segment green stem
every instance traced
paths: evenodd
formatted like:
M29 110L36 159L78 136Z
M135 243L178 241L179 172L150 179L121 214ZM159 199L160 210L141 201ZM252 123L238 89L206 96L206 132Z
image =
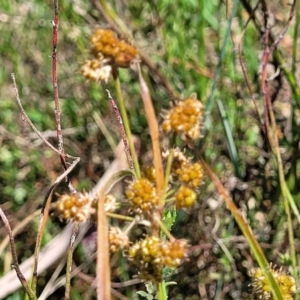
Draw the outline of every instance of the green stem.
M211 93L207 101L205 111L205 115L204 122L205 130L208 130L211 126L210 118L210 114L213 108L215 100L214 99L215 93L220 76L224 59L225 57L226 48L230 35L232 22L236 15L239 3L239 0L235 0L233 6L231 15L227 28L222 46L221 51L219 58L219 62L217 67L216 70L212 86Z
M163 280L162 282L158 283L158 300L167 300L167 295L165 283Z
M174 238L166 227L161 220L157 220L157 221L159 224L160 228L170 240L174 240Z
M165 174L165 184L164 191L165 189L164 195L165 193L165 197L166 199L166 194L168 187L170 176L172 164L174 154L174 150L172 148L169 152L168 158L167 161L166 169Z
M118 214L108 212L107 211L106 216L109 217L116 219L127 221L132 221L135 219L131 217Z
M132 135L128 118L125 106L124 101L121 90L121 86L119 78L117 77L115 81L117 98L119 108L122 119L127 137L128 139L129 147L132 157L135 173L137 179L141 178L141 174L140 167L138 161L137 155L135 150L134 143Z

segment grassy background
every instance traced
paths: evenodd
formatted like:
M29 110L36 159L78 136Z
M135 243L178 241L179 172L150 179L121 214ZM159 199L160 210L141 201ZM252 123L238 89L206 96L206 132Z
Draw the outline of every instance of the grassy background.
M290 266L289 249L286 231L286 219L281 201L276 162L272 156L266 139L261 133L258 121L238 58L238 42L249 16L243 4L239 4L227 38L229 19L234 6L233 1L171 1L113 1L112 5L118 15L132 32L134 41L151 60L170 83L178 98L184 99L194 93L211 107L208 130L203 142L206 159L232 194L233 199L247 217L269 260L279 265ZM38 209L48 187L61 172L60 160L37 137L23 121L15 100L10 73L15 73L22 102L29 117L40 131L49 135L49 141L56 145L53 96L51 79L52 29L53 8L52 1L28 1L2 0L0 6L0 175L0 205L7 215L12 227ZM81 157L80 165L72 172L73 183L80 190L88 190L96 183L113 157L113 152L94 119L96 113L101 116L114 142L118 143L120 137L113 114L109 108L105 88L95 83L87 83L80 73L80 67L88 56L89 36L96 26L107 27L107 23L97 6L98 1L72 1L61 0L60 5L60 20L58 50L58 80L62 111L62 127L67 130L64 135L67 153ZM193 210L179 213L174 229L175 235L189 239L192 246L190 261L184 264L170 279L178 284L170 287L170 299L244 299L249 281L248 272L255 264L245 240L212 184L208 180L199 193L199 201ZM270 82L272 95L278 93L273 103L281 136L281 144L287 182L298 206L299 204L299 107L283 72ZM141 138L141 163L145 160L150 146L148 133L137 83L137 77L133 70L120 70L120 76L133 132ZM259 82L263 44L259 30L250 22L244 31L242 56L261 114L262 110ZM162 109L168 109L171 100L168 91L155 72L150 69L148 81L159 120ZM272 21L272 34L278 35L289 16L287 1L267 1ZM20 262L31 255L33 250L36 223L31 223L16 238ZM279 47L287 68L292 69L292 52L293 42L299 44L298 36L293 38L295 27L294 21ZM135 271L118 259L112 274L114 281L129 279ZM44 244L61 230L61 224L53 217L53 223L49 224L44 240ZM82 299L88 288L81 280L74 280L74 299ZM9 270L9 248L0 256L0 275ZM120 290L133 300L136 290L143 289L143 284ZM224 119L228 124L235 145L229 143L224 130ZM295 220L295 246L299 252L299 226ZM74 259L79 263L85 260L83 252L79 248ZM276 70L276 60L271 59L268 69L271 76ZM49 275L45 274L40 283L41 290ZM0 241L7 233L0 227ZM19 299L21 292L17 292L9 299ZM224 51L223 64L219 65L222 51ZM232 150L236 146L237 156L232 156ZM217 71L221 73L218 80L214 80ZM93 274L93 266L86 272ZM59 299L59 291L52 299ZM63 185L57 192L64 191Z

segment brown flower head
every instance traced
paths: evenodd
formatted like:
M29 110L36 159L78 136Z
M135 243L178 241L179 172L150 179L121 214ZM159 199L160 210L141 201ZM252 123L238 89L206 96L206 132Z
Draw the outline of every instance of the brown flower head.
M91 211L91 205L93 201L93 198L87 193L79 193L77 194L67 195L63 195L59 197L56 208L61 218L62 218L69 221L72 220L79 221L77 222L82 222L87 221L90 217Z
M161 240L157 237L153 236L149 236L143 240L138 242L130 247L128 251L128 256L130 260L134 261L136 265L138 265L140 273L140 277L144 279L148 279L156 281L161 281L161 269L167 266L174 268L178 266L187 255L187 242L184 240L179 240L167 241Z
M175 173L178 177L179 181L188 186L192 188L197 188L202 184L204 175L203 173L203 169L200 163L196 163L192 164L193 163L187 163L189 164L184 164L179 168L175 169Z
M129 239L128 237L120 228L116 227L111 227L109 231L109 246L110 252L114 253L118 251L120 249L124 249L128 247L129 245Z
M129 44L124 41L118 39L116 35L112 30L106 29L97 29L93 34L90 39L92 47L92 54L94 58L86 61L82 68L82 72L85 77L89 80L98 81L103 81L107 82L111 74L115 74L118 67L124 68L128 68L137 58L138 53L137 48Z
M190 140L188 139L196 140L201 137L202 122L203 114L203 105L198 99L188 98L187 100L181 101L173 108L165 114L164 119L162 126L164 133L175 132L179 134L183 140Z
M127 188L126 193L127 198L130 202L137 213L140 213L149 216L158 205L159 203L159 199L156 193L156 190L154 184L149 181L149 180L145 178L141 178L141 179L135 181L131 183L129 187Z

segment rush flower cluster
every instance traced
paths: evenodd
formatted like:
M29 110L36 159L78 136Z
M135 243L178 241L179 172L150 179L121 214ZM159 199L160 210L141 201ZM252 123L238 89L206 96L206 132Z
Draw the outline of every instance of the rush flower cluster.
M162 125L162 128L165 133L175 132L180 135L183 140L198 140L201 136L202 125L203 113L203 104L198 100L193 98L189 98L185 100L178 102L178 104L169 111L165 113L164 117L164 121Z
M253 299L261 299L272 300L274 299L272 293L271 287L264 273L261 268L257 268L250 271L250 275L252 279L252 283L250 285L252 288L252 295ZM284 300L293 300L296 292L296 285L295 278L289 275L285 272L281 268L277 269L270 265L270 271L278 285L279 289Z
M187 257L187 242L184 240L175 240L169 241L161 240L155 236L148 236L148 237L132 245L128 251L128 256L135 264L139 266L140 277L147 280L161 281L162 272L160 271L166 266L174 268L178 266L183 259Z
M118 67L124 68L128 68L134 60L136 60L138 53L137 48L117 38L116 34L112 30L106 29L97 29L91 37L90 39L91 45L91 52L94 58L86 61L81 70L83 74L88 80L97 81L103 81L107 82L111 74L115 74Z
M92 198L91 194L84 192L86 193L78 193L69 195L67 194L61 195L58 199L56 206L56 210L60 218L67 221L71 221L84 222L89 220L96 221L97 219L97 211L98 201L104 201L105 207L105 212L112 212L116 209L118 205L114 196L109 194L104 197L104 199L99 199L100 195Z

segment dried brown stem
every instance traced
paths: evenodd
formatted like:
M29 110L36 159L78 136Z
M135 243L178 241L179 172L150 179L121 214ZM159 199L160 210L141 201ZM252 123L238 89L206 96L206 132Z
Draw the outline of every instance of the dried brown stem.
M247 73L246 70L244 63L242 59L241 48L241 44L239 44L238 47L238 56L239 60L246 83L247 86L251 96L251 98L253 102L257 116L258 119L262 129L264 131L263 123L260 116L258 106L257 100L255 99L253 90Z
M13 264L12 267L14 268L21 283L30 299L37 299L36 295L35 294L30 287L28 283L22 273L20 269L17 257L14 240L13 234L11 228L7 219L6 216L1 208L0 209L0 216L6 228L8 235L9 235L11 250L13 260Z
M11 75L13 82L15 94L17 102L22 114L22 119L30 125L30 126L34 131L43 141L49 148L55 152L55 153L60 154L59 150L58 150L50 143L44 138L40 132L31 121L27 115L23 107L20 99L18 90L14 73L11 73Z
M286 33L288 30L291 24L292 19L294 18L296 5L296 0L294 0L291 6L291 8L289 18L285 27L281 33L273 43L270 48L270 53L272 53L278 45L283 38Z
M98 201L98 209L97 232L97 300L111 300L110 270L109 257L108 234L108 228L107 221L104 204L104 193L102 189L99 194Z
M58 0L54 0L54 19L52 23L53 27L53 40L52 61L52 78L53 88L55 107L55 117L57 134L58 142L58 149L62 157L64 153L64 151L63 138L61 128L61 115L59 97L58 89L57 76L57 49L58 27L59 22L58 7ZM65 163L64 158L62 158L64 167L65 169Z

